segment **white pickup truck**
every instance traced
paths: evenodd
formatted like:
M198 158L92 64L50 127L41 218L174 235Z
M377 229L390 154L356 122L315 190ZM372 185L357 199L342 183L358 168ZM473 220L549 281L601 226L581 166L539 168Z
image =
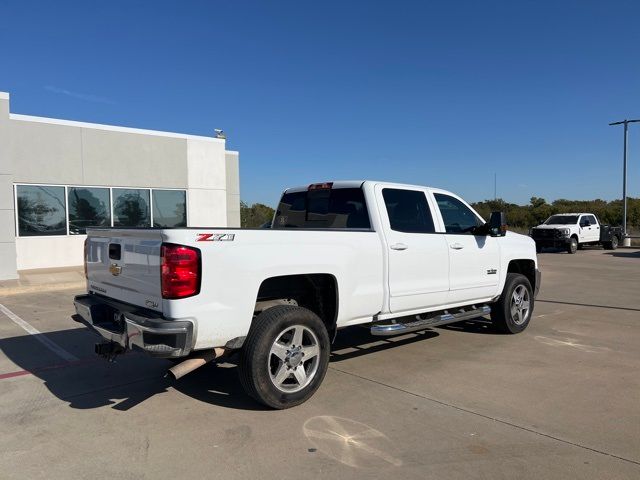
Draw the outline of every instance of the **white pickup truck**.
M617 227L601 224L596 215L589 213L569 213L565 214L556 214L551 216L542 224L531 229L531 236L536 244L536 249L539 254L544 247L564 248L568 254L574 254L585 245L601 245L606 249L615 250L622 241L624 235L621 227Z
M248 394L269 407L286 408L302 403L317 390L328 368L331 342L340 328L368 323L373 336L401 334L490 314L495 328L506 333L518 333L528 327L541 281L533 239L506 230L503 213L494 212L488 224L460 197L440 189L370 181L328 182L285 190L269 229L198 228L154 229L89 229L85 250L88 294L75 297L76 319L97 331L105 340L96 345L96 352L108 357L135 348L155 356L183 360L169 371L177 378L212 359L231 352L238 352L240 380Z

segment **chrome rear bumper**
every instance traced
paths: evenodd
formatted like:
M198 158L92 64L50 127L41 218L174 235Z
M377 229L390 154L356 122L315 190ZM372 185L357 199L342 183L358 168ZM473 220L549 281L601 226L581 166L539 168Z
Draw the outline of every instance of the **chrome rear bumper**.
M87 294L74 297L74 304L77 315L74 319L84 324L95 331L106 340L119 345L124 349L139 349L155 357L170 358L181 357L189 354L192 348L193 332L193 323L189 321L176 321L163 318L155 312L139 308L91 294Z

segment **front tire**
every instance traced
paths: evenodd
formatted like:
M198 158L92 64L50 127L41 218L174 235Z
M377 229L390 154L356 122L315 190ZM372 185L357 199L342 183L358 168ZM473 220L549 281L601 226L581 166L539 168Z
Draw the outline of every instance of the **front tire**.
M532 315L534 304L534 299L532 287L527 277L521 274L513 273L508 273L503 290L499 300L492 306L491 319L493 324L501 333L514 334L519 333L526 329L530 321Z
M577 252L578 248L578 242L576 238L572 237L567 245L567 253L571 254L575 254Z
M266 406L276 409L285 409L301 404L310 398L319 387L328 369L330 342L326 327L320 318L314 313L304 308L281 304L263 312L255 318L241 352L239 367L240 381L247 394Z

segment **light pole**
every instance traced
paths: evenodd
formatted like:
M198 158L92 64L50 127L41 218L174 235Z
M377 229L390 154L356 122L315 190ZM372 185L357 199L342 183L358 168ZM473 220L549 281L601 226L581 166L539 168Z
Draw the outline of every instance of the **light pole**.
M628 124L640 122L640 119L628 120L626 119L622 121L610 123L609 126L624 124L623 157L623 233L624 237L623 242L623 246L629 246L628 243L626 223L627 217L627 196L626 192L627 186L627 158L628 128Z

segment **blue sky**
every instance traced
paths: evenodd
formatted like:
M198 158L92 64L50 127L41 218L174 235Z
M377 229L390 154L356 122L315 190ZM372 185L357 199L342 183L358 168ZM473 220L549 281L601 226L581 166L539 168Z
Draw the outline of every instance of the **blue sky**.
M453 190L471 201L493 198L493 175L498 174L498 195L508 201L526 204L531 196L580 199L621 197L622 130L607 123L640 116L640 1L417 1L413 2L299 1L172 1L34 2L22 0L0 0L0 90L11 92L11 111L17 113L207 135L222 127L228 135L228 148L240 150L242 199L274 205L283 187L325 180L367 178L432 185ZM630 127L629 196L640 196L640 124Z

